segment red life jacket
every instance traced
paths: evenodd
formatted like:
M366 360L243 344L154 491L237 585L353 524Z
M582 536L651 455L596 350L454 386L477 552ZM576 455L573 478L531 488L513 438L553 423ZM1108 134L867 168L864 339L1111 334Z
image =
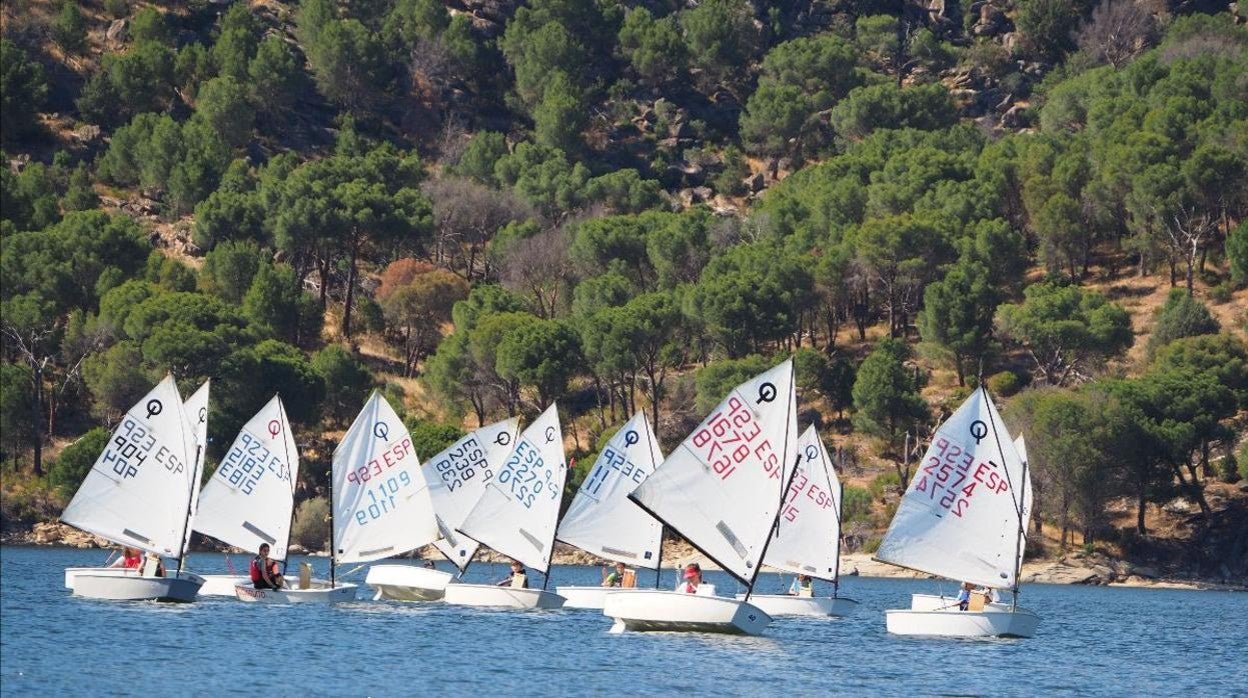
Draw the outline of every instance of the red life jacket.
M135 555L125 555L123 561L123 568L129 568L136 569L140 567L143 559L141 555L137 554Z
M250 578L253 583L262 581L263 578L261 572L259 561L259 557L257 557L252 559L250 566Z

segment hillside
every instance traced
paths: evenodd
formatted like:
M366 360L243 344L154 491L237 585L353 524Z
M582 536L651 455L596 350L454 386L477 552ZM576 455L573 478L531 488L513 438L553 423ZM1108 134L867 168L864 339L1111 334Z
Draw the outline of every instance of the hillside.
M1248 576L1248 89L1248 31L1239 5L1118 0L978 0L974 3L654 2L447 0L144 3L28 0L3 5L3 199L0 203L0 447L3 530L21 540L36 522L53 521L90 466L109 426L167 370L188 390L213 379L210 462L214 464L248 415L280 391L301 434L301 502L314 508L333 447L374 386L402 411L423 458L478 424L559 404L572 471L565 502L615 428L638 408L652 415L665 451L674 448L731 386L785 356L797 357L801 421L818 425L844 479L847 549L873 552L934 426L982 379L1030 445L1037 488L1034 558L1105 554L1165 577L1241 584ZM324 534L312 521L304 526L309 548Z

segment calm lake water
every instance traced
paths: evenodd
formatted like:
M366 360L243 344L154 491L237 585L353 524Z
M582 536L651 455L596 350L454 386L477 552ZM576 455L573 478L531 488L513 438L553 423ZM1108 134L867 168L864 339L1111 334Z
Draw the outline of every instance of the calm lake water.
M73 598L62 584L64 567L101 564L107 553L94 550L0 547L0 693L7 695L127 695L139 693L290 696L489 695L822 695L1248 695L1248 594L1038 585L1024 587L1025 604L1044 618L1036 637L1026 640L949 641L897 638L885 634L883 608L908 606L909 593L937 590L935 582L847 577L841 592L862 602L856 615L845 619L778 619L761 638L687 634L607 634L611 622L597 612L578 610L521 612L477 610L434 604L374 603L364 587L357 602L335 606L263 606L212 598L185 605L104 602ZM552 584L597 582L597 568L555 567ZM503 565L478 564L468 571L467 581L492 581L504 576ZM200 572L225 572L222 555L196 554L192 566ZM759 591L777 593L783 583L776 575L764 575ZM708 574L723 594L736 586L726 575ZM313 558L318 574L327 574L327 560ZM675 570L666 570L664 584L675 584ZM652 583L652 574L642 571L639 582Z

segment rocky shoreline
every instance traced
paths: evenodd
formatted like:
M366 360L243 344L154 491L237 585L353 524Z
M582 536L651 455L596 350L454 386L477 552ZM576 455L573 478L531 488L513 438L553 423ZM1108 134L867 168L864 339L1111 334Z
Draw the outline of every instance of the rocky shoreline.
M1181 578L1159 574L1157 569L1098 554L1071 553L1058 558L1026 562L1021 573L1024 583L1071 584L1199 590L1227 590L1248 591L1248 584L1228 584L1220 580L1200 578ZM34 524L31 530L0 535L0 545L59 546L87 549L108 548L111 544L101 538L57 522ZM929 575L874 560L868 553L842 554L840 575L890 578L936 579ZM686 542L668 542L664 549L664 568L672 568L697 561L705 570L716 570L720 568ZM600 558L562 543L555 543L553 564L597 566L605 564ZM509 558L484 548L477 559L489 562L507 562ZM409 557L436 559L441 555L430 544ZM297 545L291 545L294 553L328 556L328 551L310 552ZM218 551L246 555L245 551L221 547Z

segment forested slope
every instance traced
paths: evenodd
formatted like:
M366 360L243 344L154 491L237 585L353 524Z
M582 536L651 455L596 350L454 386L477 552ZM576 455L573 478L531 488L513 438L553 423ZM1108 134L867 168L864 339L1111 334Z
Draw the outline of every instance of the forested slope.
M634 410L647 409L666 448L676 445L730 385L788 355L797 357L803 422L819 424L843 471L850 547L872 550L932 429L982 377L1028 440L1037 482L1037 554L1082 545L1156 563L1173 573L1241 581L1248 572L1248 450L1243 447L1248 401L1248 29L1226 2L1023 0L904 2L702 0L698 3L573 0L332 0L159 3L15 0L3 5L0 272L3 525L9 532L58 515L120 414L169 369L185 390L213 379L211 464L250 414L280 391L301 433L303 520L313 521L333 444L374 386L406 414L424 458L476 423L560 403L578 484L601 444Z

